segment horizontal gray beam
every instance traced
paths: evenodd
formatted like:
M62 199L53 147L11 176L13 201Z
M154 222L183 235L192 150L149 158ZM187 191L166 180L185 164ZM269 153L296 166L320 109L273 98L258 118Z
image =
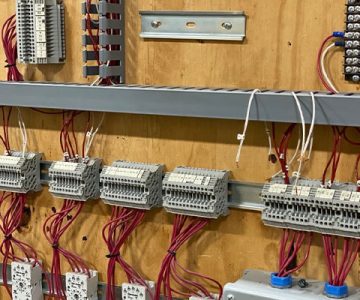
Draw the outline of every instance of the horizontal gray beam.
M226 119L243 120L246 114L246 109L251 91L247 90L167 87L142 86L134 85L106 86L93 86L74 84L0 82L0 105L26 107L108 112L155 115ZM334 94L316 92L317 108L316 124L348 126L360 126L360 119L358 115L360 108L360 94ZM254 104L249 120L276 122L301 122L298 113L294 100L290 91L263 91L256 95ZM307 123L311 122L311 100L308 92L297 92L304 109L304 116Z

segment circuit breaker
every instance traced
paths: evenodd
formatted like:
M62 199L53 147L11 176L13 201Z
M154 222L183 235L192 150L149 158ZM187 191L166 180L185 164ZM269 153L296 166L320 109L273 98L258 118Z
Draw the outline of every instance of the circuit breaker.
M98 300L98 272L90 269L90 277L86 274L82 273L70 272L66 273L65 278L66 276L66 295L67 300Z
M64 6L62 1L56 0L16 0L16 24L17 38L18 58L19 62L29 64L46 64L63 63L65 60L65 39L64 16Z
M74 162L56 161L52 163L49 169L49 175L50 179L49 184L49 192L53 194L56 197L80 201L85 201L91 199L97 199L100 195L100 175L101 159L93 159L83 160L79 162Z
M116 161L110 166L105 166L101 172L100 179L102 185L101 190L101 197L106 204L132 208L149 210L153 207L161 206L162 198L162 179L164 167L163 165L155 164L150 164L122 161Z
M262 219L265 225L296 230L317 232L323 234L327 234L355 238L360 238L360 216L358 212L360 208L360 195L355 184L339 183L334 183L331 189L322 187L319 181L301 179L296 187L292 184L286 185L275 181L264 185L261 195L264 206L262 213Z
M11 265L12 291L12 299L17 300L43 300L42 279L42 271L40 266L31 261L29 262L12 262Z
M217 218L228 214L228 188L229 172L222 170L213 170L185 167L178 167L173 171L166 174L163 183L163 206L167 211L173 213L208 218Z
M123 283L122 286L122 300L149 300L153 299L152 295L154 295L155 291L155 283L151 281L147 281L147 287L146 287L142 285L127 283Z
M345 41L345 60L344 67L345 79L351 81L356 82L360 82L360 0L347 0L346 11L346 25L344 41Z
M42 155L39 153L11 151L4 155L0 156L0 190L19 193L27 193L31 191L37 191L41 190L40 171L40 164Z

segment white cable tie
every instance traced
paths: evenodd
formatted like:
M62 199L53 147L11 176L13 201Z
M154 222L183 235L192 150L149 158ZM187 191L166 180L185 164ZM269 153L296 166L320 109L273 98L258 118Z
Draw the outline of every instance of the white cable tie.
M245 134L238 134L237 136L237 140L241 141L245 140Z

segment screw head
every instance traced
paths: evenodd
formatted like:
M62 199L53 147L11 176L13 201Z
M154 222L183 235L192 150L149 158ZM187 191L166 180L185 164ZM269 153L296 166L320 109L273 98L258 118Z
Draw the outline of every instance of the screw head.
M230 294L228 295L227 296L227 300L235 300L235 299L234 295Z
M154 28L159 28L161 26L161 22L159 21L155 20L151 22L151 26Z
M223 22L221 26L225 29L227 30L231 30L233 26L232 23L228 22Z

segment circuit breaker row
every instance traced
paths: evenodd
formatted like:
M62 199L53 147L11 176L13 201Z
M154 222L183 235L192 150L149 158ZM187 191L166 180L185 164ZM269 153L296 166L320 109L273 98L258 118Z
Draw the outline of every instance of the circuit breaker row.
M360 193L356 191L356 186L351 184L335 185L332 189L323 188L318 181L303 180L298 186L282 184L274 182L267 184L263 187L261 198L264 204L264 208L262 214L262 219L265 225L296 230L317 232L322 234L326 234L357 238L360 238Z
M346 26L344 39L345 43L345 56L344 69L345 79L351 81L356 82L360 82L360 0L348 0L346 7Z
M83 68L83 77L98 75L101 78L117 77L122 84L124 81L124 34L123 30L124 26L124 5L123 0L118 0L117 3L106 0L99 0L97 4L89 4L86 2L82 3L82 13L84 17L82 21L82 30L85 32L82 38L82 43L84 47L83 54L83 61L85 65ZM92 61L96 64L91 65Z

